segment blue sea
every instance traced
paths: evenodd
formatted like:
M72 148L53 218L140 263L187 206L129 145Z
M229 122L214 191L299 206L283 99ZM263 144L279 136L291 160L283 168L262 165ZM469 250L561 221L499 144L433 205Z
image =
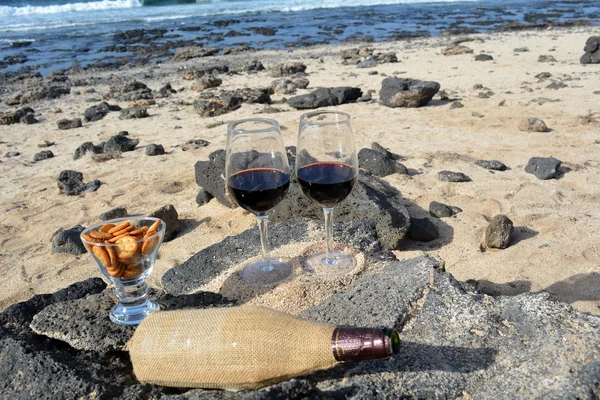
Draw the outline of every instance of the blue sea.
M92 66L114 60L116 64L163 61L168 57L164 52L152 56L136 49L143 46L162 45L162 49L195 43L213 47L244 46L255 48L290 48L317 44L356 41L400 40L418 36L438 35L443 32L480 32L509 29L521 29L523 25L541 28L546 24L577 23L596 25L600 23L600 0L474 0L467 1L391 0L109 0L0 0L0 72L15 71L23 67L33 68L45 74L55 69ZM137 29L158 30L158 34L142 36L126 35L127 46L122 46L123 37L118 33ZM272 28L271 33L261 31L256 28ZM141 40L138 45L132 44L136 37Z

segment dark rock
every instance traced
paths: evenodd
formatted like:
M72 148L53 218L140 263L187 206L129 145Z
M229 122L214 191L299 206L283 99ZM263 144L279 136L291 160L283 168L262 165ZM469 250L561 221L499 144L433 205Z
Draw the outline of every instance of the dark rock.
M555 158L551 157L547 158L537 157L531 157L525 169L526 172L533 174L540 180L546 180L556 178L558 170L561 165L561 161Z
M357 68L372 68L378 65L377 60L375 59L367 59L369 60L362 61L357 64Z
M493 57L489 55L485 54L480 54L475 57L475 61L488 61L493 60Z
M592 36L587 39L584 49L585 53L580 59L580 64L593 64L600 63L600 36Z
M50 147L56 144L53 142L45 140L44 143L38 144L37 147L40 148L45 148Z
M313 109L328 106L332 106L354 101L362 96L362 91L360 88L344 87L339 87L337 88L320 88L308 94L293 97L287 100L288 105L297 109Z
M28 114L22 117L21 117L19 121L22 123L27 124L35 124L40 122L35 118L33 114Z
M28 92L22 95L20 102L22 104L26 104L37 101L49 99L55 99L61 97L70 93L70 88L61 86L51 86L47 87L42 87Z
M305 72L307 67L303 63L297 62L288 63L278 64L273 67L270 73L272 77L281 77L294 75L300 72Z
M218 274L231 267L259 254L261 250L258 228L256 227L234 236L228 236L222 241L202 250L183 263L166 272L162 279L163 286L167 292L177 295L196 291L201 286L209 282ZM299 241L312 241L322 240L324 233L324 226L322 221L303 218L297 218L269 225L269 246L274 249ZM341 223L334 223L334 235L336 242L353 247L365 253L372 254L382 251L382 246L376 235L373 222L363 221Z
M482 118L484 117L484 115L477 112L472 112L471 114L473 117Z
M83 174L79 172L70 170L63 170L59 175L57 181L59 189L61 194L70 195L78 195L84 192L90 192L95 191L101 186L101 182L99 180L95 180L87 183L88 184L83 184Z
M514 47L513 52L517 53L524 52L529 52L529 48L527 47L518 47L520 48L515 48Z
M47 151L42 151L38 153L35 154L33 160L37 162L37 161L41 161L46 159L53 158L54 156L53 152L49 150L45 150Z
M459 172L454 172L445 170L438 172L438 177L440 181L449 182L471 182L470 178L464 174Z
M501 162L497 160L477 160L476 159L475 164L483 168L493 170L501 171L505 171L507 168L507 166Z
M167 84L160 88L158 93L160 97L165 98L167 98L171 96L171 94L175 94L178 92L177 91L173 89L170 83L167 83Z
M509 247L512 233L513 231L513 223L506 215L496 215L491 221L485 232L485 245L490 248L504 249Z
M382 87L380 91L380 99L383 105L390 107L420 107L426 105L440 89L440 84L436 82L423 81L411 79L403 79L390 77L384 79L382 83Z
M536 118L524 118L519 121L518 128L520 131L537 132L547 132L548 128L543 120Z
M208 141L201 139L197 139L193 140L190 140L183 144L182 147L182 151L189 151L208 146L210 144Z
M563 83L564 82L553 81L552 83L546 86L547 89L551 89L556 90L567 87L569 86Z
M226 192L226 188L224 179L222 175L225 168L225 150L218 150L210 153L208 161L198 161L195 165L195 171L196 183L202 187L222 204L228 207L234 207L234 204Z
M61 229L55 233L52 239L52 253L65 253L78 255L86 253L87 251L80 238L80 234L85 228L79 225L66 230Z
M464 105L459 101L455 101L450 104L450 109L464 108Z
M84 113L84 118L86 122L92 122L100 120L106 116L109 112L114 111L121 111L121 108L117 105L111 105L105 102L102 102L96 106L92 106L86 109Z
M105 100L106 99L114 98L120 101L131 101L150 100L154 98L152 91L147 85L142 82L137 81L133 81L127 83L123 85L110 87L109 91L104 95Z
M73 158L75 160L79 159L86 155L87 153L98 154L102 153L104 150L104 144L97 146L96 146L91 142L85 142L79 146L75 151Z
M235 67L236 71L244 72L261 71L265 70L265 68L262 63L258 60L255 59L250 62L241 64Z
M30 115L34 116L35 112L32 108L28 107L23 107L14 112L13 116L15 120L15 121L19 121L23 119L25 117L29 115Z
M182 69L178 71L180 77L185 80L195 80L200 78L208 74L216 75L229 72L229 67L226 65L214 65L205 68L199 69Z
M397 172L396 163L393 159L389 158L383 153L370 149L364 148L359 151L358 155L359 167L367 170L379 177L384 177Z
M165 153L164 147L160 144L150 144L146 146L145 154L148 156L153 156L166 154Z
M105 221L118 218L122 218L128 216L128 212L126 208L121 206L122 207L116 207L102 213L97 217L101 220Z
M269 36L273 36L276 34L277 30L278 29L263 27L251 27L246 29L249 30L253 32L258 35Z
M210 56L217 54L220 50L218 48L195 46L191 46L189 47L185 47L178 49L172 59L175 61L183 60L187 60L195 58L205 57Z
M203 117L213 117L225 114L240 108L243 101L241 96L230 93L226 93L222 95L218 95L209 92L205 93L201 93L199 98L193 102L193 106L196 112Z
M146 108L140 106L134 105L134 106L124 109L121 110L121 114L118 118L124 120L129 119L134 119L145 118L149 117L149 115Z
M181 227L181 222L178 217L178 214L175 208L172 204L164 206L153 212L147 216L152 217L158 218L164 221L166 225L166 229L165 234L164 241L167 242L173 239L179 231Z
M536 75L535 74L535 78L541 81L542 80L548 79L548 78L552 77L552 74L548 72L543 72Z
M68 119L63 119L58 121L57 123L58 129L62 130L66 130L71 129L82 127L82 120L79 118L78 118L70 120Z
M220 86L222 84L222 80L219 78L212 75L206 75L192 85L192 90L203 90Z
M435 225L427 218L420 219L410 217L410 227L407 234L409 238L416 241L423 242L428 242L439 238L439 233Z
M538 58L538 62L555 62L557 61L553 56L549 55L540 55Z
M450 217L457 214L456 210L461 210L456 207L451 207L442 203L437 202L433 200L429 205L429 211L431 215L435 217L440 218Z
M11 125L17 122L14 118L14 114L0 114L0 126L5 125Z
M388 158L392 159L393 160L399 160L402 158L401 156L391 152L376 142L372 142L371 147L371 149L379 152L383 154Z
M5 153L4 157L6 158L10 158L15 157L20 155L22 153L15 151L10 151L6 153Z
M126 152L135 150L136 146L139 144L139 140L135 139L130 139L127 137L119 134L113 136L105 143L103 148L104 152Z
M200 188L196 197L196 203L200 206L207 204L213 197L212 195L202 188Z

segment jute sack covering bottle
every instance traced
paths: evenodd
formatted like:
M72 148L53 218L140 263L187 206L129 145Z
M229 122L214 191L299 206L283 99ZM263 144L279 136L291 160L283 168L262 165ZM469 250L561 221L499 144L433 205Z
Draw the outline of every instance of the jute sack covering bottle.
M166 386L238 390L259 388L318 370L330 368L341 362L349 362L370 359L387 358L398 351L399 341L397 331L374 328L342 328L310 322L285 313L266 308L250 306L196 310L196 309L156 312L147 317L137 329L128 346L135 374L139 381Z

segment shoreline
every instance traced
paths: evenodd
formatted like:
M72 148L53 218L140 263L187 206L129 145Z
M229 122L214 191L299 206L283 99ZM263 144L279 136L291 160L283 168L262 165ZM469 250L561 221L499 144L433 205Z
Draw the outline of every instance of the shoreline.
M274 112L261 104L245 104L235 112L212 118L201 118L190 105L199 95L190 88L195 81L182 79L177 71L226 64L232 66L258 58L267 71L222 74L221 90L268 87L273 79L268 70L277 63L299 61L307 65L309 87L296 92L303 95L319 87L354 86L379 92L384 75L438 81L449 98L462 102L465 108L450 109L451 102L436 97L428 106L414 109L391 109L374 102L347 104L334 107L352 115L359 150L376 141L404 158L403 164L415 172L410 176L396 174L383 178L402 192L412 217L424 218L430 201L441 201L464 209L455 217L438 221L441 238L428 245L408 240L395 254L401 261L427 253L445 260L445 269L460 280L478 280L480 290L506 295L545 290L581 311L600 314L599 249L589 230L600 223L600 212L594 205L600 198L600 158L592 150L600 144L600 134L595 119L584 125L577 117L597 111L599 66L578 64L586 38L597 32L596 27L477 34L361 44L379 51L396 53L400 61L363 69L341 64L340 51L360 44L326 45L290 51L267 50L114 70L67 73L69 80L82 82L63 97L26 104L34 109L40 124L2 126L1 167L5 172L0 179L2 220L0 227L0 270L7 278L1 285L0 309L38 293L50 292L100 273L87 254L77 256L50 254L51 238L56 229L96 223L98 213L123 205L132 213L147 213L172 202L185 224L176 239L163 245L157 266L148 282L156 286L165 272L203 248L254 226L254 218L238 209L228 209L214 200L199 209L194 199L199 188L194 181L193 163L224 147L226 122L258 115L279 120L286 145L295 145L298 116L303 113L279 102L294 95L272 95ZM150 118L121 120L117 112L73 130L57 131L56 122L63 118L81 118L85 109L100 102L110 87L135 80L143 82L156 92L168 82L178 92L147 107ZM73 161L74 150L83 142L100 143L123 129L140 142L135 151L123 153L120 158L97 163L88 156ZM479 246L489 219L500 213L507 214L516 224L515 242L506 250L481 252ZM73 197L59 195L55 179L64 168L83 172L85 181L100 179L104 184L95 192ZM569 170L559 180L539 181L522 170L532 156L557 156ZM7 84L0 94L3 100L20 91L50 84L51 77ZM552 130L544 133L520 132L516 126L521 117L542 118ZM461 170L474 180L469 185L438 182L438 170ZM474 159L500 159L512 169L495 175L474 165ZM450 56L439 54L443 47L463 38L474 53ZM31 163L43 140L54 141L52 159ZM143 156L145 144L162 143L168 154L152 157ZM194 139L208 140L209 146L182 152L181 144ZM489 62L474 62L474 56L484 52L495 58ZM539 63L539 55L554 55L556 63ZM547 71L553 76L542 83L534 75ZM556 90L545 87L555 80L568 86ZM130 102L110 99L108 103L128 107ZM22 155L5 159L8 151L18 151ZM531 100L541 98L556 100L540 104ZM528 52L514 53L513 49L528 46ZM0 112L17 109L1 104ZM217 281L209 288L218 292ZM487 98L478 93L490 91Z

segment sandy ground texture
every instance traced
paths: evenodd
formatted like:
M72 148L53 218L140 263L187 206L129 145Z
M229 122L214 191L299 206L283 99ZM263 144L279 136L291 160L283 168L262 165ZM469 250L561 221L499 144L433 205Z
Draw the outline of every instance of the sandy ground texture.
M297 93L307 93L317 87L352 86L379 91L384 75L438 81L450 98L460 99L465 108L450 109L450 103L436 98L424 108L386 108L377 102L348 104L334 108L351 114L359 148L368 147L374 140L401 156L413 175L393 175L383 178L401 191L412 216L426 216L429 203L434 200L464 209L456 217L434 220L442 237L428 244L408 241L395 253L400 260L428 253L445 261L446 269L461 280L477 279L485 291L512 295L527 291L547 291L579 310L600 315L600 93L600 65L579 65L585 40L598 29L576 29L473 35L463 44L475 50L474 54L444 56L440 52L454 37L368 44L381 52L396 52L400 62L364 69L341 65L340 50L354 46L324 46L287 52L268 51L218 57L239 61L259 59L267 68L282 61L302 61L308 66L310 87ZM82 117L84 109L99 102L109 85L94 85L95 93L71 94L61 98L32 104L41 123L34 125L18 124L0 127L0 152L19 151L18 157L0 159L0 309L38 293L50 292L101 273L88 254L77 256L51 253L51 239L56 229L96 223L101 212L123 205L133 214L145 214L172 202L185 223L177 239L163 245L150 284L159 285L162 274L207 246L255 225L254 217L238 209L231 210L213 201L200 208L195 202L194 162L206 159L211 151L225 147L227 123L237 119L261 116L280 120L286 145L295 145L300 112L281 104L272 104L282 112L263 113L264 105L244 105L238 110L216 118L201 118L188 103L198 95L190 89L194 82L182 80L175 71L182 66L198 66L218 59L209 58L116 71L81 74L75 78L118 76L124 82L138 79L156 91L167 82L185 90L149 108L149 119L119 120L119 113L110 113L103 119L72 130L58 131L56 123L59 119ZM251 301L297 312L326 296L336 285L309 285L313 293L306 299L305 284L286 284ZM97 144L124 129L140 141L139 148L116 159L98 163L87 156L74 162L72 156L78 145L89 140ZM507 250L479 250L489 219L500 213L508 215L516 225L513 243ZM104 184L98 191L75 197L60 195L55 180L64 168L83 172L85 182L99 178ZM560 179L541 181L523 170L530 157L558 157L564 166ZM265 71L252 75L221 75L224 89L267 87L273 79ZM203 288L244 299L244 285L225 287L221 284L238 265ZM516 127L522 117L542 118L551 130L543 133L521 132ZM461 171L473 179L470 183L439 182L437 174L442 170ZM504 172L492 172L474 165L475 159L497 159L511 168ZM31 161L44 140L54 141L54 158L35 163ZM208 139L210 146L183 153L180 145L191 139ZM168 154L154 157L144 156L144 145L162 143ZM476 62L473 56L482 52L493 55L494 61ZM558 90L545 88L554 78L569 86ZM308 244L301 244L280 250L292 256ZM539 55L553 55L557 61L549 64L538 62ZM539 83L535 74L550 72L553 78ZM495 93L486 99L477 96L488 89ZM530 51L516 54L512 49L527 46ZM538 97L559 101L540 104ZM474 89L478 83L486 89Z

